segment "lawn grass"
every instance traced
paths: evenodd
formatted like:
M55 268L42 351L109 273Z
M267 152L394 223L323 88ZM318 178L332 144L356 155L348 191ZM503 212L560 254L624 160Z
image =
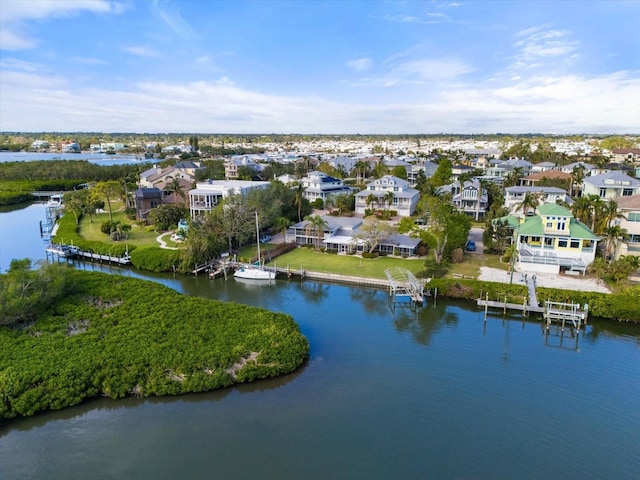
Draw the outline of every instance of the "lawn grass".
M450 264L448 273L444 276L447 278L454 278L454 274L456 276L461 275L465 277L470 277L477 278L480 274L480 268L481 266L496 268L508 271L509 269L509 264L500 262L500 256L492 254L479 254L465 253L463 263Z
M132 227L127 239L121 240L117 242L112 241L109 237L100 231L102 223L109 220L109 216L108 212L100 213L94 216L92 223L88 215L83 216L80 222L79 234L87 240L118 244L126 243L130 245L140 246L159 245L156 241L157 233L153 231L150 227L140 226L128 219L123 211L114 205L112 215L114 221L120 221L132 225Z
M374 278L386 279L385 270L395 266L406 269L416 275L424 271L424 258L414 259L406 259L395 257L380 257L373 259L365 259L355 256L324 253L307 248L298 248L278 257L273 261L266 263L271 266L286 267L297 270L302 269L304 270Z

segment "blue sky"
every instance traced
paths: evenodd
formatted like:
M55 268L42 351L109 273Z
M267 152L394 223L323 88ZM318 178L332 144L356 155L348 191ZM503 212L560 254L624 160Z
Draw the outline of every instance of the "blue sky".
M640 1L329 1L218 1L0 0L0 131L188 132L193 133L530 133L640 133Z

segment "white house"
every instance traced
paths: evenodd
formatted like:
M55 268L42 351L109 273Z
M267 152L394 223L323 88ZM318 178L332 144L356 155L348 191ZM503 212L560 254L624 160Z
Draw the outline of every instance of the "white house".
M522 202L527 193L534 194L539 196L540 203L552 203L554 204L560 201L570 204L573 202L565 189L554 187L523 186L505 187L505 196L504 205L512 213L517 213L518 204Z
M329 250L335 251L339 254L349 254L362 252L366 249L363 240L357 237L358 229L362 226L363 220L358 217L342 217L322 216L325 223L322 234L317 233L306 220L289 227L285 237L285 241L302 245L318 245ZM390 234L379 241L375 249L378 253L408 257L417 255L420 239L400 234Z
M622 217L614 221L623 229L626 230L628 236L621 242L617 246L615 254L615 260L624 255L629 255L640 256L640 193L632 196L620 197L615 200L618 206L618 212Z
M322 172L317 171L313 171L308 173L306 177L302 178L300 181L304 188L304 197L312 202L319 198L326 201L329 196L346 195L352 193L352 189L349 187L344 185L342 180L330 176Z
M586 177L583 181L583 195L597 195L601 198L606 199L614 199L618 197L630 196L640 194L640 181L619 170L615 170L603 174Z
M271 182L232 180L227 181L217 180L209 180L197 183L195 189L189 191L190 217L195 218L205 214L213 210L222 199L234 194L246 195L249 190L256 188L267 188Z
M398 216L410 216L414 213L419 197L419 192L411 187L407 181L391 175L386 175L368 184L365 189L355 195L355 212L359 214L365 214L365 210L386 205L392 210L396 211ZM389 206L387 197L389 191L393 193L393 199ZM375 205L371 205L368 201L370 194L375 200Z

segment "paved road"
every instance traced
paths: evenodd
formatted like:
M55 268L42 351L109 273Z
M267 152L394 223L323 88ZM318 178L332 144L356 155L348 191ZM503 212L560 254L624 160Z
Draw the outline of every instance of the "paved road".
M480 227L472 227L469 234L468 239L475 241L476 245L476 252L466 252L473 254L483 254L484 250L483 240L483 236L484 228Z

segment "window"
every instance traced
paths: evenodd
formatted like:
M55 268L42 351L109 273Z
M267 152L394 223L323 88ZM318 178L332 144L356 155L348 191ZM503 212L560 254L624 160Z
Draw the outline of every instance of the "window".
M574 249L580 248L580 240L574 239L572 239L570 243L570 247Z
M622 195L625 196L632 196L633 194L633 189L628 188L624 188L623 191Z
M599 192L599 196L602 198L606 196L606 190L607 192L606 188L600 188Z
M545 237L544 241L544 245L547 247L552 247L554 242L554 241L553 237Z
M640 212L630 212L628 215L628 221L631 222L640 222Z
M552 228L553 225L552 222L547 222L546 224L546 228L548 229Z
M565 230L565 227L566 225L564 221L560 221L562 222L558 222L558 224L557 229L560 230Z
M559 239L558 242L558 247L562 248L566 248L568 244L568 240L566 239Z

